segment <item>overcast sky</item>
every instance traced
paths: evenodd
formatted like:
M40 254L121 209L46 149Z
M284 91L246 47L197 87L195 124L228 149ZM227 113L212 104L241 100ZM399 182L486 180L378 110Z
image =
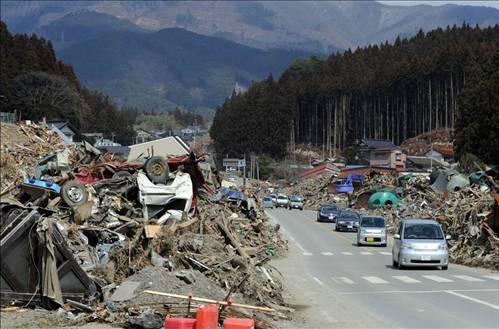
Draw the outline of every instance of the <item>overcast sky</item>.
M416 1L410 0L402 1L398 0L390 1L386 0L384 1L378 1L378 2L389 5L415 5L422 4L433 5L456 4L461 5L484 6L493 7L499 9L499 0L489 1L471 1L467 0L457 1L458 0L450 1Z

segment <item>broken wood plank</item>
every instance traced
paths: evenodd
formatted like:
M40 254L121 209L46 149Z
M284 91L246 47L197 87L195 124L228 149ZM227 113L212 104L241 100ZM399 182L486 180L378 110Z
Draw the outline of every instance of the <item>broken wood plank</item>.
M263 307L251 305L246 304L232 303L225 301L219 301L211 299L196 297L161 292L149 290L145 290L144 293L168 297L183 299L189 299L200 302L216 304L235 307L244 308L258 311L267 312L275 312L274 308Z

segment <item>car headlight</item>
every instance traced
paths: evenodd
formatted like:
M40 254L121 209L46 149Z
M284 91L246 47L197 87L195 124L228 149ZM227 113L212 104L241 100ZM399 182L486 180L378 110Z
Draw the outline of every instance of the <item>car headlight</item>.
M438 248L440 250L447 250L447 244L445 243L441 243Z
M402 243L401 245L401 249L413 249L413 248L410 244Z

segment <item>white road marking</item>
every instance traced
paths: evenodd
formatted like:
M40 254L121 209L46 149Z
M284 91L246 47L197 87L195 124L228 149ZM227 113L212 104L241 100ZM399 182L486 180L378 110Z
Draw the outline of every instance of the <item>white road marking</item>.
M350 252L341 252L342 255L354 255Z
M333 277L330 278L337 284L341 284L341 283L337 278Z
M453 282L453 280L438 276L434 275L423 275L423 277L433 281L444 283L445 282Z
M470 276L466 275L453 275L453 277L467 281L474 282L483 282L484 280Z
M303 255L306 256L312 256L313 254L309 252L304 248L295 240L293 240L296 246L301 250Z
M379 252L380 254L385 255L390 255L391 257L392 253L390 252Z
M446 291L446 293L463 298L464 299L487 306L488 306L494 309L499 310L499 305L494 304L478 299L461 294L454 291Z
M362 278L369 282L373 284L386 284L389 283L381 278L374 276L362 276Z
M324 283L322 281L315 277L312 277L314 281L316 281L319 285L324 286Z
M354 292L338 292L339 295L364 295L385 294L396 294L400 293L407 294L423 294L440 293L449 291L451 290L388 290L384 291L376 291ZM455 289L451 291L458 292L499 292L499 289Z
M393 278L401 281L405 283L421 283L421 281L415 279L408 276L392 276Z
M497 280L499 281L499 276L490 275L490 276L489 275L485 276L481 276L488 279Z
M365 255L372 255L372 253L370 252L365 251L361 251L360 254Z
M321 252L322 255L327 256L332 256L335 254L331 252Z
M350 279L346 277L338 277L338 278L342 283L349 284L355 284L353 283L355 282Z

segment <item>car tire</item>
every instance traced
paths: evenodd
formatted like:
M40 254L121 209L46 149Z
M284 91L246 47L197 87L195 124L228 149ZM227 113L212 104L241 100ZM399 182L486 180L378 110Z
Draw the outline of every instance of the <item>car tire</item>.
M380 245L382 246L380 247L387 247L387 244L385 243Z
M442 266L441 269L444 270L448 270L448 265L444 265L446 266Z
M85 186L76 180L71 180L64 183L61 188L61 197L66 204L71 207L79 206L83 204L88 201L88 192Z
M301 211L303 211L303 208L300 208Z
M400 255L399 255L397 263L398 264L398 268L399 270L403 270L404 268L404 266L402 264L400 260Z
M144 170L148 178L155 184L159 183L164 184L166 183L169 176L169 168L167 163L159 156L155 156L147 160L144 166Z
M398 268L398 262L396 261L392 258L392 267L395 268L393 269Z
M360 247L363 245L361 243L358 239L357 241L357 246Z

